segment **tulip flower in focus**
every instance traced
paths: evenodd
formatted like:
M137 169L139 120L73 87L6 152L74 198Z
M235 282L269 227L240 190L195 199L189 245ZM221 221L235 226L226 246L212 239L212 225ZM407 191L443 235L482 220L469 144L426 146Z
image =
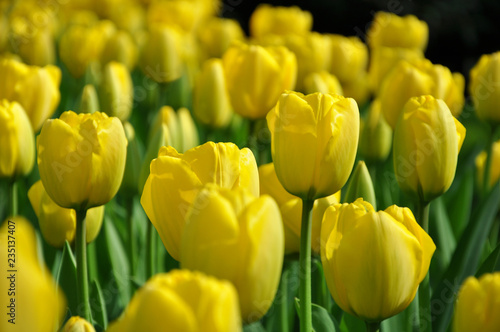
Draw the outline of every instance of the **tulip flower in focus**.
M204 28L200 30L198 34L202 47L205 51L208 58L221 58L226 50L230 47L233 42L238 41L244 41L245 37L243 30L237 21L232 19L214 17L204 24Z
M279 284L283 262L284 246L283 228L279 209L275 201L270 197L266 195L257 198L244 188L229 189L220 187L214 184L207 184L198 194L186 215L186 224L182 239L180 260L182 268L197 270L232 282L238 292L242 317L244 322L249 323L260 319L267 311L272 303Z
M37 240L35 232L30 222L23 217L18 216L4 221L0 229L0 247L5 249L0 250L0 269L4 272L0 282L0 287L6 291L0 292L0 299L4 310L0 324L0 331L23 331L53 332L59 328L66 311L66 301L62 292L56 285L49 271L45 266L40 264L37 247ZM12 230L15 230L15 269L19 272L15 273L15 280L9 280L7 271L12 269L12 266L8 266L8 259L13 257L8 255L8 240L13 240L7 236L12 236ZM12 281L16 285L14 297L8 291ZM13 298L15 299L15 310L10 309L9 305ZM14 318L13 323L7 320Z
M380 46L393 47L398 47L421 50L422 52L426 50L428 40L429 30L427 23L418 19L415 15L407 15L403 17L387 12L377 12L375 15L371 26L367 33L368 44L372 49Z
M301 231L301 221L302 201L297 197L292 195L285 190L279 181L276 174L273 163L259 166L260 195L270 195L277 203L282 215L285 239L285 253L300 252L299 244ZM313 207L312 216L312 223L311 246L313 253L320 254L320 237L321 225L324 212L329 206L340 203L340 191L332 195L316 200Z
M301 10L298 6L287 7L273 6L266 4L260 4L251 15L250 22L250 30L252 37L259 38L269 34L280 35L288 35L292 34L299 35L305 34L311 31L313 22L313 18L310 12Z
M397 180L402 190L422 202L427 203L447 191L453 181L457 165L458 154L465 138L465 127L457 120L453 116L444 101L427 95L411 98L405 105L394 132L394 168Z
M492 155L490 179L489 188L493 187L497 182L500 178L500 139L493 144ZM482 151L476 158L475 162L477 174L478 183L483 184L484 180L484 170L487 156L486 151Z
M327 209L324 216L321 233L322 242L321 255L324 272L328 287L336 303L346 312L369 322L380 322L404 310L414 300L419 284L427 274L432 256L436 248L430 236L419 226L410 210L393 205L383 211L376 212L368 202L358 199L354 203L338 205Z
M175 270L165 274L158 274L151 278L137 291L120 318L109 326L107 332L134 332L139 331L160 332L166 329L173 331L194 331L233 332L242 332L240 312L238 305L238 296L233 285L229 282L216 279L198 272L192 272L185 270Z
M28 192L28 197L38 219L40 230L45 240L51 245L59 248L63 246L66 240L70 243L74 241L76 229L76 210L63 208L53 202L45 190L41 179L32 186ZM92 242L97 236L101 228L104 214L104 206L100 206L88 210L86 218L86 239L87 243Z
M500 330L500 272L483 274L479 279L472 277L467 278L461 287L455 306L455 310L453 322L453 332L492 332Z
M0 102L0 178L14 178L21 175L24 176L30 173L33 167L35 154L35 145L33 131L29 119L21 105L16 102L10 102L3 98Z
M151 162L150 173L145 184L141 199L141 203L147 215L157 230L168 252L174 259L179 260L180 256L180 244L185 223L185 215L199 191L207 183L214 183L221 187L228 188L244 188L250 191L254 196L259 197L258 171L254 156L250 150L246 148L241 150L235 145L231 143L217 143L209 142L187 151L183 154L179 154L173 147L162 147L158 153L158 157Z
M204 63L201 71L195 82L193 97L193 115L202 123L213 128L218 128L227 126L232 117L232 111L229 99L222 61L219 59L209 59Z
M129 72L126 66L121 63L112 61L107 64L104 68L104 73L100 89L100 94L101 110L111 116L119 118L122 121L126 121L130 116L133 104L133 83Z
M252 119L257 119L265 117L266 115L276 103L281 93L287 89L291 89L295 86L297 70L297 62L294 54L284 47L265 47L254 45L237 44L229 48L223 56L224 71L226 76L226 82L231 102L235 112L244 117Z
M118 118L110 117L103 113L97 112L90 114L79 114L69 111L63 113L59 119L52 119L46 121L37 140L38 164L41 179L45 189L54 202L63 207L78 210L87 209L105 204L113 198L121 184L125 166L127 142L122 124Z
M66 323L63 328L61 332L95 332L94 328L89 322L82 318L78 316L72 316Z
M387 123L382 113L379 100L374 100L371 104L366 118L361 123L359 150L364 159L370 162L385 161L389 155L392 145L392 138L393 130Z
M472 98L476 113L479 119L496 124L500 123L500 112L498 108L500 101L500 52L483 55L470 72L470 79L469 92Z
M304 82L304 89L306 94L311 94L317 92L325 94L332 94L343 95L342 87L340 83L336 77L326 71L321 71L319 72L314 72L305 77Z
M317 93L306 95L292 91L288 91L282 94L277 104L268 114L267 121L272 137L271 146L272 154L277 176L285 189L290 193L303 199L311 200L332 195L344 185L348 178L353 166L358 143L359 131L359 112L356 102L352 99L334 95Z

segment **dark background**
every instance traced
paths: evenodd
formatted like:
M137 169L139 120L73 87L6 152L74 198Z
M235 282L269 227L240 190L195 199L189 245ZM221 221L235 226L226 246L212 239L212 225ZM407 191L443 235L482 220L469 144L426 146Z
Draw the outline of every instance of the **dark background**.
M420 19L426 21L429 26L429 41L425 56L434 63L445 65L453 71L458 71L462 73L468 82L469 72L482 54L492 53L500 49L500 0L417 1L403 0L356 0L352 1L320 0L295 0L285 1L271 0L263 2L274 5L287 6L296 5L313 13L313 30L323 33L335 33L348 36L356 35L366 42L365 34L373 19L373 15L379 10L392 12L399 15L414 14ZM250 15L260 2L248 0L223 0L222 16L238 19L247 34Z

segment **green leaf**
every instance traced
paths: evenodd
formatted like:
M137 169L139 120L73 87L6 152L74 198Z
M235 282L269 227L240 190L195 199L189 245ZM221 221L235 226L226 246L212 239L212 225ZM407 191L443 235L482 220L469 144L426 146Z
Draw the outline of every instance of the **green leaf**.
M98 280L94 280L91 284L90 293L90 297L92 316L95 324L102 326L104 330L107 328L108 322L107 312L106 305L102 292L100 285Z
M482 275L486 273L491 273L500 270L500 243L489 255L478 270L475 276L478 278Z
M266 331L260 322L261 321L258 321L251 324L247 325L244 326L243 331L246 332L266 332Z
M74 257L70 246L67 240L65 242L59 268L56 279L56 283L60 286L66 297L69 310L72 314L76 314L78 305L77 292L76 261Z
M453 198L452 203L453 201L452 207L449 211L450 222L451 222L453 233L456 239L460 237L470 217L473 199L474 187L474 173L471 169L471 171L467 172L463 177L456 195Z
M364 332L366 331L366 327L364 321L347 313L344 312L340 325L340 331L345 332Z
M431 203L431 218L430 222L431 232L431 237L435 240L437 249L440 255L442 266L447 267L448 266L456 246L456 241L454 237L449 218L442 198L438 198Z
M312 311L312 324L314 332L335 332L340 331L339 325L335 320L328 312L325 308L313 303L311 307ZM300 299L295 297L295 304L296 310L300 319Z
M457 245L449 266L442 279L434 290L431 302L432 306L433 330L438 331L445 331L447 328L451 319L455 294L466 277L475 274L481 255L484 244L490 230L499 206L500 188L500 183L497 184L478 208L473 215L472 222L469 222L460 240Z

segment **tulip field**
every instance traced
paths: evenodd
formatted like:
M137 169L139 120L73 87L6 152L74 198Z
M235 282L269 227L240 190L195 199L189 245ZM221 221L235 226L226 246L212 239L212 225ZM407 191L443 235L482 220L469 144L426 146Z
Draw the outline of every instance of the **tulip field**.
M401 15L396 10L376 11L361 37L313 31L314 14L296 6L256 5L248 21L226 18L227 0L0 0L0 332L238 332L375 332L499 332L500 320L500 51L476 57L471 71L459 73L425 58L432 24L414 15Z

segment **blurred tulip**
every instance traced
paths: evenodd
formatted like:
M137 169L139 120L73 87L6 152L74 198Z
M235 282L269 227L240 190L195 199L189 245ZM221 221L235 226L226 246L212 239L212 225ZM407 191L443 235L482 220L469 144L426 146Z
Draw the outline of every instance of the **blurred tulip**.
M128 143L127 146L127 152L123 180L121 184L121 188L130 194L135 194L137 191L137 181L138 181L141 168L141 155L138 141L137 140L134 128L129 122L123 123L126 138Z
M427 203L447 191L454 179L459 151L465 138L466 131L464 126L454 118L449 109L443 101L427 95L411 98L405 105L394 132L394 168L397 180L402 190L422 202Z
M260 191L261 195L270 195L277 203L282 214L285 239L285 253L300 252L301 218L302 200L286 191L278 180L273 163L259 166L259 173ZM316 200L313 207L312 220L311 248L316 254L320 254L320 237L321 225L324 212L329 206L340 203L340 190L332 195Z
M6 50L8 45L9 39L9 24L8 19L6 14L3 10L1 11L0 12L0 54L3 54Z
M129 72L125 65L114 61L107 64L104 68L104 75L101 83L100 94L101 110L111 116L117 117L122 121L126 121L130 116L133 104L133 83Z
M366 202L371 204L374 209L377 209L376 203L376 199L375 192L373 184L372 179L364 161L360 160L354 170L349 182L344 200L347 203L351 203L355 202L358 198L362 198Z
M446 67L439 65L433 65L430 69L430 73L435 83L435 89L432 94L435 98L442 99L450 109L454 117L458 117L461 113L465 102L464 92L465 84L465 80L462 74L458 73L453 73Z
M432 256L436 248L430 236L419 226L410 210L393 205L385 210L376 212L368 202L358 199L354 203L338 205L327 209L324 216L321 232L321 258L328 287L335 301L345 312L370 322L379 322L404 310L414 300L419 284L427 274Z
M313 22L313 17L310 12L301 10L298 6L286 7L282 7L280 6L274 7L268 4L260 4L251 15L250 20L250 30L252 37L257 38L270 34L283 35L296 34L298 35L305 34L311 31Z
M387 123L382 113L379 100L374 100L371 104L365 120L361 122L360 138L359 145L359 151L365 160L370 162L385 161L390 153L392 145L392 138L393 132L391 127Z
M243 31L237 20L214 17L209 20L199 32L199 39L206 53L208 58L216 57L217 58L221 58L226 50L230 47L233 42L238 41L242 41L246 38Z
M366 72L362 72L358 77L353 78L353 81L349 82L345 82L342 86L344 94L342 94L346 97L354 99L358 105L362 106L369 100L370 96L370 90L368 78Z
M277 104L268 114L267 121L272 137L271 143L272 155L277 175L284 188L290 193L303 199L310 200L328 196L340 190L347 180L352 169L357 149L359 133L359 111L355 101L341 96L318 93L307 95L291 91L282 94Z
M427 23L418 19L415 15L407 15L403 17L387 12L377 12L367 33L367 37L370 48L374 48L379 46L398 47L421 50L419 51L425 51L427 46L429 31Z
M90 113L99 112L100 109L99 104L99 100L96 89L95 89L94 85L90 84L86 84L83 89L81 98L80 105L79 113Z
M483 55L470 72L470 82L469 91L472 98L476 113L479 119L496 124L500 123L500 112L498 108L500 101L500 52L484 55Z
M181 140L179 144L179 152L183 153L199 145L199 137L197 129L190 112L187 108L180 108L177 112L178 121L179 125L179 128L181 132Z
M229 48L223 57L224 70L226 77L226 81L231 102L235 112L244 117L252 119L257 119L265 117L266 115L276 103L281 93L287 89L291 89L295 86L297 65L296 59L293 53L283 47L264 47L253 45L238 44Z
M492 155L490 179L489 187L492 188L497 182L500 178L500 139L493 144ZM476 158L475 162L477 174L477 179L479 184L484 184L484 171L486 160L487 154L486 156L486 151L482 151Z
M185 331L194 332L198 331L217 332L237 332L242 331L240 313L238 305L238 296L232 284L226 281L221 281L198 272L192 272L185 270L174 270L166 274L157 274L149 280L137 291L120 318L109 326L107 332L134 332L139 331L160 332L166 329L173 331Z
M453 322L453 332L494 332L500 330L500 272L483 274L479 279L472 277L467 278L460 289L455 306L455 312Z
M204 184L213 183L225 188L236 188L240 187L248 189L257 198L259 194L258 171L254 156L250 150L246 148L239 150L237 146L231 143L217 143L209 142L189 150L184 154L179 154L173 147L162 147L159 152L158 157L151 162L150 173L145 184L141 199L141 203L147 215L158 231L166 249L174 259L179 260L180 243L185 223L185 217L187 210Z
M0 250L0 269L5 272L0 280L0 286L4 291L0 292L0 300L4 309L3 317L0 321L0 331L23 331L53 332L59 328L66 311L66 302L62 291L58 288L48 270L45 266L40 264L37 249L37 240L35 232L30 222L23 217L8 218L12 221L5 220L0 228L0 247L5 249ZM13 266L8 266L12 247L8 236L12 236L11 230L15 230L15 268L18 272L15 276L16 289L14 297L8 290L12 281L6 271L11 270Z
M182 144L183 139L182 137L184 134L180 126L180 122L178 119L177 114L172 107L168 106L163 106L158 112L152 124L151 128L149 132L148 141L148 147L151 143L153 137L157 136L159 131L163 131L164 138L164 142L159 146L168 145L173 147L180 152L183 149ZM157 157L157 151L154 156Z
M27 36L23 36L23 31L15 32L13 37L17 46L17 52L28 65L44 66L55 63L55 45L53 33L47 29L38 29Z
M303 86L306 94L311 94L317 92L325 94L334 94L343 95L342 87L338 80L335 76L331 74L326 71L321 71L319 72L314 72L305 77Z
M147 20L150 27L156 25L171 26L182 30L185 32L190 33L196 30L202 19L204 14L201 6L195 4L191 1L185 0L178 0L174 1L154 1L149 7L147 13Z
M366 45L357 37L347 37L340 35L329 35L331 46L331 72L338 78L340 82L345 83L354 81L359 76L363 74L366 70L368 62L368 50Z
M197 270L232 282L238 292L242 317L244 322L248 323L258 320L266 313L273 301L280 279L283 261L284 248L283 229L280 213L275 201L270 197L265 195L257 198L244 188L237 188L233 189L221 188L214 184L207 184L199 193L186 214L186 224L182 239L180 260L182 268Z
M105 204L113 198L121 184L125 166L127 142L122 124L118 118L110 117L103 113L97 112L90 114L76 114L71 111L63 113L59 119L52 119L46 121L37 140L38 162L40 177L49 196L61 207L70 208L80 211Z
M201 71L195 82L193 101L193 114L200 122L213 128L219 128L227 126L232 117L232 111L228 95L222 60L218 59L210 59L205 62Z
M10 102L3 98L0 102L0 178L14 178L20 175L24 176L29 174L33 168L35 152L35 144L33 131L29 119L21 105L16 102Z
M134 69L137 62L138 54L138 50L136 45L130 34L124 31L118 31L111 36L106 44L101 56L101 60L104 65L112 61L116 61L126 66L129 71L131 71Z
M45 240L52 246L59 248L63 246L66 240L70 243L74 240L76 229L76 210L63 208L55 203L46 192L40 179L28 190L28 197L38 219L41 232ZM87 243L91 242L96 238L100 231L102 224L104 213L104 206L100 206L88 210L86 220L86 239Z
M120 5L113 7L110 13L109 18L114 22L118 29L128 32L135 40L141 32L145 30L146 22L146 14L145 10L141 4L136 1L125 1L127 2L120 1Z
M63 328L61 332L95 332L94 328L89 322L82 318L78 316L72 316L66 323Z

